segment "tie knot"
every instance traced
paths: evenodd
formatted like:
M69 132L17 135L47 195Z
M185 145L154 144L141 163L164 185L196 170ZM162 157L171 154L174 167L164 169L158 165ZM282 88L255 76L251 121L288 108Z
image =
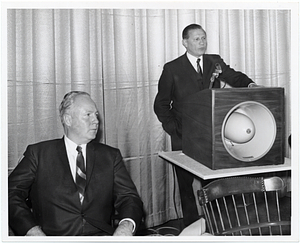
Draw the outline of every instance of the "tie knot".
M80 153L82 152L82 147L81 146L77 146L76 150Z
M201 59L199 57L197 60L197 64L199 64Z

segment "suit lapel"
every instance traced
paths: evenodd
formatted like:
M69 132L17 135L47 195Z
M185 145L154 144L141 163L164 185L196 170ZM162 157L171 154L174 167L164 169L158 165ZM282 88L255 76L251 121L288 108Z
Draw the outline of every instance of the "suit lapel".
M56 151L58 152L58 156L59 164L60 164L62 168L62 172L64 175L66 179L66 183L67 182L71 184L76 187L76 185L73 178L71 171L69 162L65 145L64 138L62 138L57 145Z
M203 56L203 71L204 69L203 76L203 84L205 89L208 88L209 88L211 75L212 74L214 70L214 66L212 61L210 60L209 55L208 57L205 53Z
M67 175L68 173L71 177L72 176L71 173L70 167L67 154L65 145L64 140L65 139L61 139L61 140L57 145L56 151L57 150L59 155L58 157L63 168L63 171L68 171Z
M95 148L93 143L91 142L87 144L86 155L86 175L87 179L86 184L88 186L94 166L95 162Z

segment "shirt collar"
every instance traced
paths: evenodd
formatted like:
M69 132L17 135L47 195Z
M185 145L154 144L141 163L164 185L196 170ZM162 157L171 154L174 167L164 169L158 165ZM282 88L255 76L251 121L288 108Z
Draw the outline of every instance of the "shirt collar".
M200 66L203 67L203 55L199 57L196 57L187 52L186 53L187 57L193 66L195 67L197 66L196 63L198 58L200 58Z
M67 149L69 149L71 151L76 151L76 149L78 145L75 143L65 135L64 138L65 144ZM88 144L80 144L80 145L82 148L84 152L86 149L86 145Z

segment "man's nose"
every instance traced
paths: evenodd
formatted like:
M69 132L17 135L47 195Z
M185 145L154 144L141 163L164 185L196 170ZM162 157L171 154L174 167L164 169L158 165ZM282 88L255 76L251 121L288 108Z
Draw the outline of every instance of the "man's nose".
M205 45L205 40L200 40L200 44L203 45Z
M92 117L91 121L92 119L92 123L94 123L98 124L99 122L99 120L97 114L93 114Z

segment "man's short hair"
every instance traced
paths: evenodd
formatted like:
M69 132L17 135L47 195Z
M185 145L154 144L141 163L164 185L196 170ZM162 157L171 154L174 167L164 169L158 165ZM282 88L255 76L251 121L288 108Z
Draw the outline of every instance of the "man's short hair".
M184 39L188 39L189 37L189 32L190 30L201 29L206 33L204 29L203 29L201 25L197 24L191 24L187 26L186 26L183 31L182 34L182 38Z
M90 97L90 94L86 93L88 92L78 91L72 91L66 94L65 95L59 107L59 113L62 124L64 125L64 121L63 117L67 110L69 110L72 106L74 102L76 97L80 95L85 95Z

